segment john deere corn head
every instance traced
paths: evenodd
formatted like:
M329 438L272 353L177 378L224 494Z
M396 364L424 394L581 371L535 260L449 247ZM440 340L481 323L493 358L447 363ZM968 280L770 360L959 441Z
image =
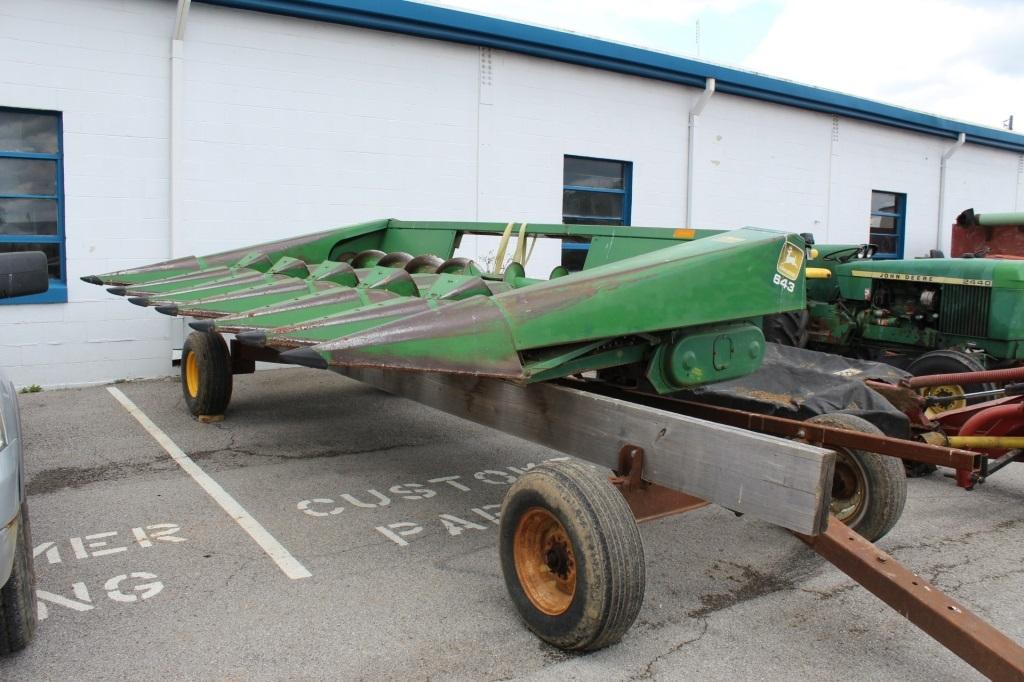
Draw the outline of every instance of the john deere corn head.
M664 392L750 373L760 366L765 341L758 325L760 316L801 308L805 302L801 268L805 247L800 237L751 227L723 234L711 231L547 225L522 226L517 231L500 224L407 222L382 220L199 258L191 257L85 279L162 313L204 319L191 325L200 331L236 334L241 343L270 350L265 358L314 367L364 367L474 375L531 383L588 371L626 365L638 367L657 391ZM525 277L523 265L529 243L541 235L591 242L584 270L573 274L557 267L547 281ZM516 259L501 272L486 272L471 260L451 257L462 236L467 233L504 235L516 239ZM224 407L200 399L197 409L216 412ZM192 384L197 397L204 387Z
M805 310L805 243L801 236L749 227L732 231L569 225L528 225L381 220L232 251L84 278L161 313L195 318L182 352L183 393L191 412L202 420L221 416L231 397L233 375L252 372L258 360L329 369L380 389L590 462L548 461L520 475L506 494L499 522L499 554L509 596L526 625L545 641L568 650L594 650L618 641L639 614L644 592L644 551L636 522L689 511L711 503L788 530L986 675L1024 680L1024 649L870 543L894 525L903 509L906 483L897 457L912 445L918 456L975 467L975 453L887 437L871 424L849 413L805 422L714 406L692 390L688 398L670 394L752 374L761 366L766 348L761 319ZM590 243L584 267L578 273L555 267L546 280L527 277L524 266L538 238ZM453 255L465 234L501 236L493 269ZM514 240L514 253L506 266L505 252Z

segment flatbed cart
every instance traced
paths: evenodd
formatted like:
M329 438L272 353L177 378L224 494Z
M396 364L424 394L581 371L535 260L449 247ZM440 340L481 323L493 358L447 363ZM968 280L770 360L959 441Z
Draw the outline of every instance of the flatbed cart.
M577 457L614 474L610 477L576 461L549 462L529 471L512 486L503 502L499 537L502 571L512 600L527 626L546 642L571 650L592 650L617 642L638 615L644 592L644 556L637 523L714 504L785 527L808 546L986 676L997 680L1024 680L1024 648L829 514L836 453L825 447L865 447L896 457L908 453L929 461L977 464L977 453L859 433L826 425L807 425L787 435L801 440L783 439L681 413L671 399L659 398L657 407L635 395L601 395L584 382L543 383L525 387L498 380L456 376L389 372L371 368L344 368L335 371L385 391ZM732 413L718 412L717 421L733 421Z

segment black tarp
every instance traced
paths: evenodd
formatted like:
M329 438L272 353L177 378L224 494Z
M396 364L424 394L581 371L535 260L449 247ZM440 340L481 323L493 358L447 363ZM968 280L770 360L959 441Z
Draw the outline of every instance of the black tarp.
M864 418L892 437L906 438L910 435L908 418L884 397L864 384L865 380L872 379L894 384L910 374L882 363L852 359L825 353L768 343L763 364L759 371L738 379L706 385L681 393L677 397L763 414L801 420L825 413L844 412Z

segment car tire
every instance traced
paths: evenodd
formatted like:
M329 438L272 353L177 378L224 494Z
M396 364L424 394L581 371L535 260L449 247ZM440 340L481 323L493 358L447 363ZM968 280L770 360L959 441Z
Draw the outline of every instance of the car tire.
M23 502L16 525L17 534L14 561L11 574L6 583L0 590L0 655L16 652L26 647L34 636L37 623L37 604L35 594L35 576L33 563L31 539L28 518L27 503Z

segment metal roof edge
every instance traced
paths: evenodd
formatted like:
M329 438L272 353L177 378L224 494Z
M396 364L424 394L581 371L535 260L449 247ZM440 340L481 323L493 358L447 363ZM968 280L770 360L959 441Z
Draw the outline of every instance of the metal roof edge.
M702 88L707 78L714 78L719 92L955 139L962 131L970 143L1024 153L1024 135L941 117L842 93L737 69L575 34L436 6L398 0L196 0L207 4L348 25L452 42L495 48L568 63Z

